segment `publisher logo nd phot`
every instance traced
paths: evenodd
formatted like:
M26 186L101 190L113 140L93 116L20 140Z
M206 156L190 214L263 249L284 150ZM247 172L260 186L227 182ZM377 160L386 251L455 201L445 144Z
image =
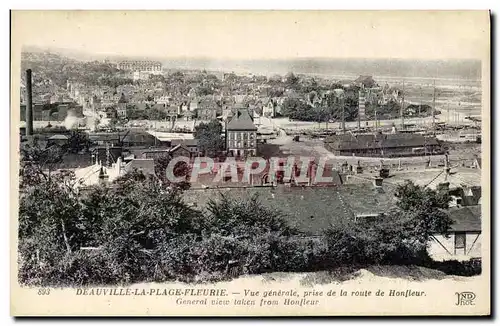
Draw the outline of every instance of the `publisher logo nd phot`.
M475 305L474 301L476 297L475 293L471 292L458 292L456 293L457 297L457 300L456 305L463 306L468 306Z

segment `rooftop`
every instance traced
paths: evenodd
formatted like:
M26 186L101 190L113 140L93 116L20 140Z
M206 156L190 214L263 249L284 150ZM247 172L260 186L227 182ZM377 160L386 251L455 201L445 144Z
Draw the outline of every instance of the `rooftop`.
M249 110L243 109L239 109L236 115L234 115L227 125L227 130L243 130L256 131L257 127L254 125L253 120L248 111Z
M479 169L465 168L452 168L449 175L447 175L443 168L428 168L430 169L410 170L396 171L390 170L390 177L383 181L388 183L397 184L403 183L406 180L411 180L416 184L424 186L426 185L432 189L436 189L440 183L449 182L451 188L479 186L481 185L481 173Z
M310 234L318 234L331 225L343 219L351 219L358 215L367 214L376 214L385 212L396 203L391 191L378 191L370 184L351 184L334 187L290 187L282 186L274 187L223 188L215 189L192 189L184 192L185 202L204 208L210 199L219 200L221 193L236 199L247 199L256 194L262 204L272 209L278 208L290 218L290 223L303 232Z
M153 174L155 173L154 166L154 159L134 159L128 163L124 168L125 172L131 172L136 169L139 171L141 171L145 174Z
M338 149L359 149L380 148L409 147L422 147L432 145L439 145L437 138L431 138L416 134L407 134L401 133L399 134L365 134L355 135L349 134L328 136L325 141L331 148Z
M450 209L449 213L451 218L455 221L451 228L454 231L462 232L469 231L481 231L481 205L476 206L456 207Z

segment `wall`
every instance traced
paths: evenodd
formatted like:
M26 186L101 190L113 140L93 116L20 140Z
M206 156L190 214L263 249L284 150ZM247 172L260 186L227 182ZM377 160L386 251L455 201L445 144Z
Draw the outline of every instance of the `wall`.
M465 255L462 250L460 250L462 253L455 254L454 244L455 242L455 237L454 233L450 234L449 239L441 235L435 235L433 240L429 243L428 251L431 257L436 260L466 260L477 257L481 257L481 233L478 238L478 232L468 232L466 235L466 246Z

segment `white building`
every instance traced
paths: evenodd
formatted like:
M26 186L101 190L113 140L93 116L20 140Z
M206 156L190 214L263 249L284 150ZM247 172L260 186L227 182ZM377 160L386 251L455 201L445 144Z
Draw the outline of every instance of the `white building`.
M450 216L455 222L452 226L448 237L438 234L433 236L429 246L428 251L431 257L436 260L467 260L473 258L481 258L481 244L482 240L481 231L481 205L473 206L455 207L450 209Z
M125 70L137 72L143 72L157 75L162 74L162 66L161 62L155 61L122 61L117 64L117 68L121 70Z

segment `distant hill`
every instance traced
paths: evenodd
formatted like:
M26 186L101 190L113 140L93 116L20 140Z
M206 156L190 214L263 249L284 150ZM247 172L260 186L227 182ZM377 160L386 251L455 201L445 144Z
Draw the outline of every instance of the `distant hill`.
M473 60L426 61L418 60L384 59L327 59L319 58L284 60L249 60L245 61L231 60L223 60L203 58L177 58L163 61L166 68L194 68L211 70L244 71L259 74L267 74L271 73L284 74L291 72L302 74L345 75L367 75L400 77L445 78L479 80L481 76L481 61Z
M382 59L352 59L318 58L303 58L287 60L283 59L276 59L264 60L260 59L252 60L242 60L193 57L178 57L174 58L162 57L151 57L125 56L118 54L113 55L97 54L90 54L79 51L65 49L53 48L48 51L53 54L57 53L69 59L88 61L108 59L114 61L129 59L147 60L157 60L162 62L166 69L199 69L244 72L267 75L272 74L284 74L291 72L302 74L342 75L367 75L397 77L444 78L477 80L481 80L481 62L477 60L436 60L428 61L424 60ZM48 50L30 46L23 48L24 52L36 53L45 52Z

